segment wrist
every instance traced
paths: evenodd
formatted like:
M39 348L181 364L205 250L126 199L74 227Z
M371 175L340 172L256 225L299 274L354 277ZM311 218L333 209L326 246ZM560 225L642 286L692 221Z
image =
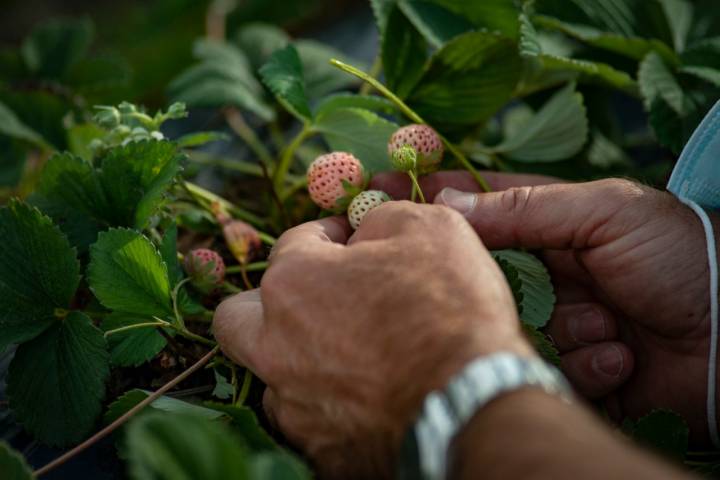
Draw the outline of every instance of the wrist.
M533 387L568 400L571 394L569 385L558 371L537 358L524 358L511 352L498 352L492 355L473 360L441 390L433 391L425 398L420 416L408 431L403 444L402 457L400 461L400 478L440 479L446 476L451 442L478 411L501 396L517 390Z

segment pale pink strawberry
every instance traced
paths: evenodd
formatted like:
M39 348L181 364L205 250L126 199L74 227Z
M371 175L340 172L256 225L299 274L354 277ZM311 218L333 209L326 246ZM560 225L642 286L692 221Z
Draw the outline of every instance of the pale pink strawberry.
M335 152L319 156L310 166L307 173L308 190L313 201L320 207L327 210L332 210L342 208L343 201L354 195L346 189L345 183L352 188L361 189L364 182L363 170L361 162L351 154L343 152Z
M348 208L348 218L352 227L357 230L365 216L373 209L386 202L391 200L389 195L382 191L373 190L369 190L360 193L353 199Z
M193 285L202 291L208 292L223 284L225 277L225 265L221 256L216 252L211 249L199 249L193 250L186 255L184 262L185 270L192 280Z
M427 125L413 124L398 129L392 136L388 145L388 151L391 159L396 151L407 145L413 148L417 153L417 167L418 173L422 174L431 172L435 170L441 162L444 154L444 146L440 137L436 131Z

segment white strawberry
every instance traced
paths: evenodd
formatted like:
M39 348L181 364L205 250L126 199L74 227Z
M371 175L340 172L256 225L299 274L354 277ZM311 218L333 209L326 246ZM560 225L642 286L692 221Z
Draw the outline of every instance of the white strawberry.
M388 153L392 159L395 152L407 145L413 148L417 154L417 173L422 174L429 173L435 170L441 162L444 154L444 146L442 140L437 132L429 126L420 124L413 124L398 129L392 136L388 145Z
M310 166L307 173L308 190L313 201L322 208L328 210L342 210L352 196L362 189L364 182L363 170L361 162L351 154L343 152L334 152L318 157Z
M381 204L391 200L390 196L384 192L375 190L369 190L360 193L353 199L348 208L348 218L352 227L355 229L359 228L360 224L367 213Z

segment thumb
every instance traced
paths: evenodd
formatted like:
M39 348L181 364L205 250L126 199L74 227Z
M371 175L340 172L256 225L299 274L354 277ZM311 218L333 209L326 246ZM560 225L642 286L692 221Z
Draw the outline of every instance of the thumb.
M261 344L260 340L263 324L263 308L260 296L259 289L239 293L223 301L218 307L215 312L212 328L215 337L222 350L230 359L239 364L247 367L262 378L263 363L260 350Z
M545 185L513 188L499 192L479 194L462 192L449 188L442 190L435 199L435 203L450 207L464 215L488 247L492 249L513 248L546 249L576 249L597 247L620 237L648 220L652 212L647 207L657 205L656 196L663 196L660 192L627 180L609 179L589 183ZM654 201L643 201L654 197Z

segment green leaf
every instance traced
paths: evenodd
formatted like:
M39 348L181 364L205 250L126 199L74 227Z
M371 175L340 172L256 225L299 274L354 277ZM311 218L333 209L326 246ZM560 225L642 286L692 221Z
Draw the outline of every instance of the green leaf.
M231 137L227 134L223 132L209 131L205 132L197 132L185 135L175 140L175 141L180 148L192 148L207 145L205 144L221 141L230 141Z
M368 172L377 172L391 169L387 151L387 145L392 134L397 130L398 126L370 111L357 108L340 108L332 111L316 120L315 129L322 134L332 150L348 152L359 158Z
M644 99L646 107L649 110L656 98L660 97L679 115L683 116L685 113L685 96L682 88L673 74L665 64L661 57L655 53L649 53L640 64L638 74L638 78L640 89Z
M260 454L252 457L250 467L250 478L254 479L273 480L309 480L314 477L308 468L295 458L284 452L270 452Z
M84 249L95 240L99 231L111 226L120 226L144 229L152 215L162 206L164 197L180 169L179 164L181 156L171 142L143 141L112 149L102 160L101 169L96 169L80 158L68 153L56 155L50 159L43 170L36 193L31 200L55 220L76 245Z
M677 52L681 52L685 50L687 40L693 23L694 7L688 0L656 0L660 5L664 13L672 35L674 47Z
M600 3L596 0L556 0L554 1L541 1L539 5L542 13L548 13L559 18L573 17L572 19L588 25L595 25L601 30L629 37L635 33L637 21L630 3L626 0L604 0Z
M95 327L87 316L78 312L71 312L63 321L57 322L40 336L20 346L10 366L8 377L8 394L10 406L18 420L28 432L44 443L54 446L66 446L80 441L91 432L100 413L105 392L105 382L109 374L109 358L102 332Z
M86 96L91 96L90 101L96 99L107 103L109 98L117 98L117 90L121 90L129 84L132 79L132 72L131 67L124 59L112 56L101 56L103 57L87 58L82 60L72 67L65 76L64 83L71 85L76 92Z
M285 31L275 25L266 23L246 23L238 31L236 35L236 42L247 56L254 69L260 68L270 57L273 53L289 44L291 40Z
M223 79L211 78L206 77L196 83L191 83L186 89L180 90L173 89L170 94L173 101L186 103L189 107L213 107L234 106L252 112L264 121L270 121L274 119L274 113L270 107L242 84ZM171 83L171 87L176 86Z
M560 368L560 353L545 333L542 332L535 327L525 324L523 326L523 330L533 346L544 360Z
M502 250L491 253L502 269L513 292L518 308L521 320L523 324L538 328L544 327L550 319L555 303L555 297L550 276L542 262L529 253L511 250Z
M31 469L21 454L13 449L4 441L0 441L0 472L2 472L4 480L32 480L35 478Z
M396 112L396 106L391 102L383 97L375 95L364 95L344 93L337 94L328 96L319 102L315 109L315 117L318 118L338 109L349 108L358 108L384 114L392 114Z
M163 197L180 170L179 163L182 157L178 154L176 146L169 142L161 141L131 142L125 146L113 149L102 159L100 178L104 191L112 210L104 212L104 217L112 220L113 225L133 227L137 229L145 228L151 216L161 206Z
M9 89L0 83L0 101L16 115L20 122L41 136L44 143L39 145L42 149L50 150L51 146L59 150L66 149L67 133L64 121L69 113L73 111L74 107L70 98L56 94L44 89Z
M0 103L0 135L4 135L41 147L47 146L40 135L22 122L16 115L14 112L1 102Z
M680 115L661 97L657 97L650 107L649 118L656 136L661 144L671 149L674 153L679 154L715 100L711 95L705 95L700 92L690 92L684 98L684 107L685 115Z
M134 231L125 229L113 229L100 234L97 242L90 249L90 263L88 267L88 281L91 289L104 306L111 309L144 317L156 316L161 317L172 314L170 303L170 288L167 268L156 248L146 237Z
M259 70L264 83L273 93L281 104L291 113L302 121L310 120L312 116L307 98L302 64L297 50L292 44L275 52L266 64Z
M713 68L709 67L693 66L684 66L686 67L681 67L680 71L683 73L694 76L714 85L716 87L720 87L720 70Z
M83 124L74 125L68 129L67 136L67 141L70 152L88 162L91 162L93 158L93 153L89 146L92 141L96 139L101 139L106 134L105 130L93 123L85 123Z
M606 169L614 167L629 167L631 163L629 158L622 148L603 135L600 131L596 130L592 136L592 141L588 150L588 160L591 165L601 168Z
M49 78L61 78L67 71L84 57L90 47L94 33L93 23L88 18L74 20L68 19L47 21L35 28L22 44L22 56L29 70L42 77Z
M486 0L478 1L456 0L431 0L432 2L441 6L453 12L458 15L468 19L478 29L482 29L499 32L508 37L513 38L517 38L519 26L518 25L518 9L514 0Z
M91 164L78 157L66 152L61 154L55 154L46 164L43 170L35 194L30 200L51 217L69 237L72 243L84 249L97 238L97 233L109 224L102 213L111 209L99 179Z
M216 384L212 392L213 396L221 400L226 400L230 399L233 395L235 389L231 383L227 379L227 378L216 369L214 369L214 376Z
M682 64L688 66L707 67L711 67L715 69L720 69L720 37L713 37L704 39L691 45L682 55Z
M507 38L488 32L472 32L457 37L447 44L433 56L421 81L408 98L408 102L413 109L430 124L442 126L448 129L459 126L475 125L486 121L490 118L511 99L521 72L521 61L515 44Z
M36 209L13 199L8 205L0 209L0 236L3 240L3 252L0 258L0 350L12 343L19 343L32 339L51 325L55 308L68 308L80 281L80 266L74 250L60 230L45 216Z
M169 92L174 101L181 101L192 107L221 107L231 105L251 112L267 122L274 118L274 111L262 99L263 89L253 74L250 64L243 52L233 45L207 40L200 40L195 43L194 53L202 62L191 67L171 82Z
M106 338L110 351L110 359L113 366L126 367L133 367L138 366L154 358L167 344L166 339L158 332L157 328L145 327L112 334ZM113 312L104 319L101 327L104 332L141 323L153 322L152 318L144 318L134 315L117 312Z
M669 458L682 461L685 457L688 449L689 435L689 429L687 424L681 416L669 410L655 410L636 421L625 425L632 437L641 444Z
M355 77L351 76L332 66L329 62L332 58L354 65L363 70L367 68L363 62L345 55L337 49L312 40L300 40L294 43L303 66L303 72L307 96L311 99L319 99L331 93L356 86L360 82Z
M427 44L423 37L394 3L392 6L386 5L380 6L374 4L380 26L380 42L384 76L388 87L403 99L407 97L422 77L427 56Z
M582 42L597 48L603 49L637 60L642 60L648 53L656 52L670 64L675 65L679 63L679 59L676 53L664 43L658 40L607 32L589 26L564 22L556 18L542 15L533 16L533 22L541 27L562 32Z
M177 283L182 279L182 270L178 259L177 244L178 229L177 224L173 219L167 227L166 225L159 249L162 258L167 267L171 286L174 288Z
M162 396L149 404L143 412L155 410L157 411L175 414L185 414L190 415L207 420L216 420L225 417L223 413L216 410L191 403L182 400L167 396ZM112 423L149 396L149 392L138 389L134 389L126 392L109 405L108 409L103 417L103 421L106 425Z
M524 162L552 162L564 160L573 156L579 152L586 143L588 136L588 122L582 94L575 92L575 85L571 84L556 93L518 132L516 136L507 139L493 150L504 154L513 160Z
M240 434L246 443L252 450L259 451L274 451L279 448L277 444L273 439L259 424L256 414L250 408L243 406L231 405L214 402L205 402L204 406L223 413L232 419L232 425L236 431Z
M548 71L553 72L569 72L577 74L567 80L576 79L580 82L587 83L597 83L606 84L620 90L623 90L631 94L635 94L637 90L637 85L631 76L626 73L616 69L607 64L576 59L571 59L547 54L543 54L539 59L543 68Z
M193 50L194 56L199 59L205 61L207 65L222 67L219 71L220 75L226 74L228 79L238 81L244 84L254 93L261 94L262 88L252 72L252 68L245 54L240 50L231 44L202 38L195 42Z
M208 422L204 417L176 414L153 413L138 417L128 425L126 441L129 460L129 476L135 480L192 480L196 479L211 480L226 480L230 471L235 479L250 479L248 452L239 438L227 426L214 422Z
M444 8L436 3L429 0L399 0L398 3L399 8L423 36L429 44L436 48L440 48L446 43L455 37L474 29L474 26L466 19Z

